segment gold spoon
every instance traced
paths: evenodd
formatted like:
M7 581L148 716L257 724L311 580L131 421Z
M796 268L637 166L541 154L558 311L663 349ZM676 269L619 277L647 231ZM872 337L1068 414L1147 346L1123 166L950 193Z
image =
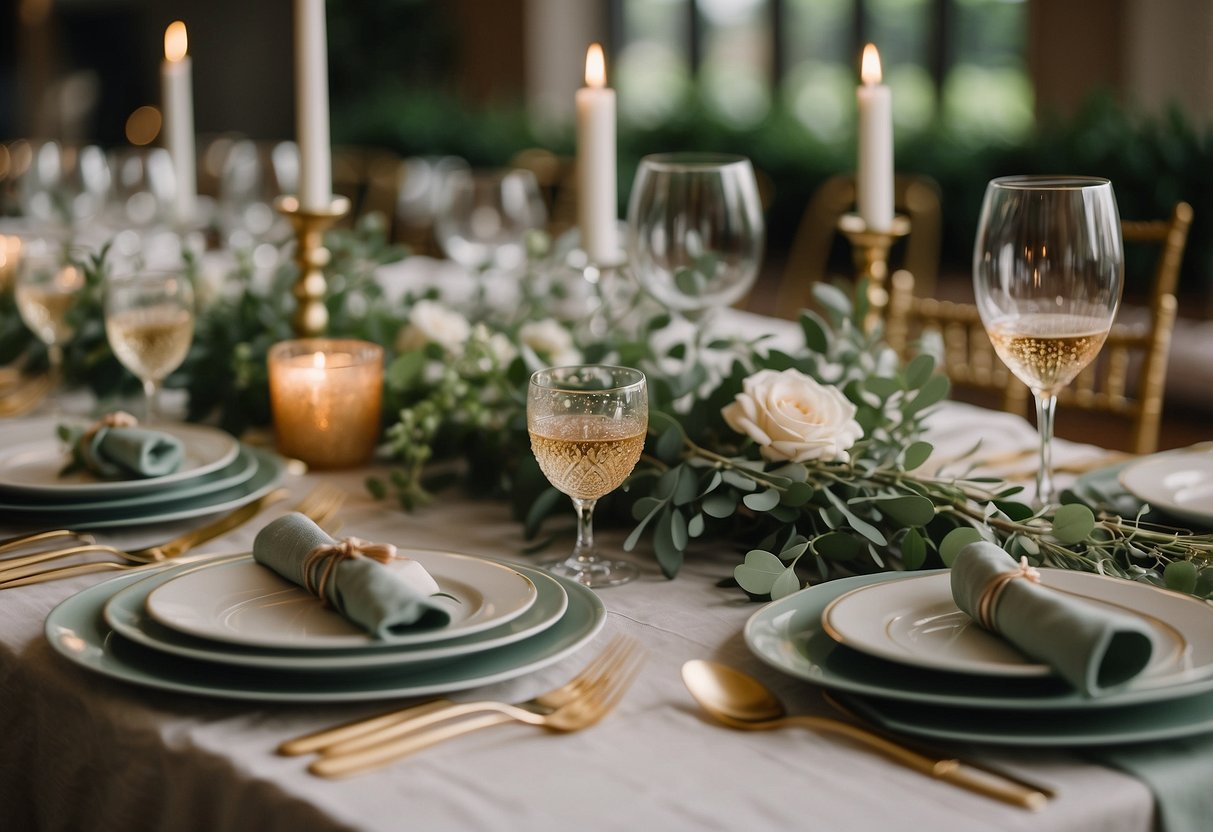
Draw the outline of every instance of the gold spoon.
M774 694L756 679L740 671L718 663L693 659L682 666L682 679L694 698L707 713L726 726L741 730L769 730L793 726L840 734L876 750L912 769L924 774L1033 811L1043 808L1047 801L1045 794L1012 782L994 782L988 776L976 775L955 759L939 759L922 754L855 725L835 719L806 715L789 715Z

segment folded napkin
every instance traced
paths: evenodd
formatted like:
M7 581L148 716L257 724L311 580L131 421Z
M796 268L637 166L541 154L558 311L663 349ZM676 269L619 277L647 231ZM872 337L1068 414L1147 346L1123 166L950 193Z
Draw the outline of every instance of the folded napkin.
M390 567L370 557L388 547L366 544L351 537L341 545L303 514L291 513L271 522L256 535L253 548L254 559L286 579L317 593L338 612L353 623L378 638L385 639L413 629L437 628L450 623L449 613L429 599L440 591L439 586L418 561L397 557ZM369 554L323 554L321 547L343 547L346 551L362 549Z
M1003 550L992 543L978 542L965 546L952 565L951 580L952 595L959 608L981 623L984 611L993 629L1028 656L1053 668L1064 679L1087 696L1095 696L1130 681L1148 665L1153 647L1148 628L1139 619L1048 586L1047 573L1040 583L1020 574L1021 567Z
M112 413L87 429L60 426L59 435L69 444L72 460L63 473L83 468L102 478L111 479L148 478L171 474L179 468L184 458L184 446L179 438L164 432L138 427L135 419L124 413Z
M1159 832L1207 832L1213 812L1213 790L1209 786L1209 772L1213 770L1213 734L1194 737L1184 737L1149 743L1093 749L1083 755L1094 761L1124 771L1145 783L1154 794Z

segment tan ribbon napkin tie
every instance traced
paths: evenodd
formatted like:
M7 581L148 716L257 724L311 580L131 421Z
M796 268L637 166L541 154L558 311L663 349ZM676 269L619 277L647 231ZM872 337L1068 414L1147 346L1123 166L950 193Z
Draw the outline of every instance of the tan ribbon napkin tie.
M139 424L136 417L124 411L115 411L105 415L86 429L81 438L82 447L86 447L91 444L97 433L104 428L122 428L135 427Z
M318 597L327 605L325 590L331 575L342 560L364 557L386 564L397 558L394 544L374 543L355 537L350 537L339 541L314 547L305 557L303 564L304 588ZM323 561L321 573L318 581L313 580L313 566Z
M1018 569L1002 573L994 577L986 586L979 597L977 608L979 625L990 631L995 631L994 612L1002 593L1011 581L1022 578L1034 583L1041 584L1041 578L1039 570L1029 564L1026 556L1020 558Z

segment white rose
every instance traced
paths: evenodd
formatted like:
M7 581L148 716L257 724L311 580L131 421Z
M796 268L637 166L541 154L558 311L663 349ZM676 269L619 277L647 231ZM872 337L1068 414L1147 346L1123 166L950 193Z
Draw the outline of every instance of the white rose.
M461 315L434 301L422 300L413 305L409 315L409 324L399 334L396 345L397 351L404 352L419 349L429 342L437 343L450 353L458 352L467 341L471 331L470 323Z
M495 359L499 367L504 367L510 364L517 355L517 351L507 336L499 332L495 332L487 340L487 350Z
M519 330L519 340L555 366L575 364L581 360L580 352L576 349L571 332L554 319L548 318L543 320L525 323Z
M762 456L767 459L800 462L818 459L825 461L848 460L848 450L864 433L854 418L857 409L837 388L825 386L794 368L781 371L763 370L744 380L742 393L737 394L734 401L722 409L722 415L731 428L750 437L761 446Z

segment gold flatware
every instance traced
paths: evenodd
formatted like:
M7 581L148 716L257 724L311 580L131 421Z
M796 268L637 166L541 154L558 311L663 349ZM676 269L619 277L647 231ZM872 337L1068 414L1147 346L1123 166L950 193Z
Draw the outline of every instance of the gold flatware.
M0 417L14 417L24 415L33 410L48 394L53 386L53 377L48 374L35 377L27 381L21 381L6 385L0 395Z
M822 699L838 711L854 721L861 723L867 730L903 745L922 754L940 756L939 752L920 743L895 734L875 725L827 691L821 691ZM1048 799L1056 797L1057 793L1054 789L1041 783L1023 778L1008 770L981 761L957 757L958 762L962 765L983 771L989 774L1020 785L1030 790L1038 791Z
M96 542L92 536L65 529L56 529L14 536L0 541L0 552L5 552L26 547L32 544L60 538L73 538L81 544L91 544Z
M445 718L442 713L459 705L448 699L435 699L372 717L357 720L285 741L278 746L277 752L287 757L317 752L325 752L336 746L366 737L378 737L382 739L402 734L424 724L431 724L435 719L421 724L420 719L433 715L440 719ZM581 694L587 687L595 682L600 674L611 665L628 646L628 640L622 637L615 637L604 650L579 673L563 685L514 705L537 712L551 711L563 706Z
M330 752L308 766L311 773L325 777L341 777L363 772L419 752L449 739L508 722L520 722L558 732L572 732L590 727L603 719L618 703L637 675L643 663L643 656L634 642L630 642L591 679L585 680L579 693L564 704L546 713L539 713L519 706L495 702L468 703L448 710L446 719L440 724L341 754ZM472 718L450 723L446 720L470 714L480 714Z
M287 495L287 489L277 489L205 526L186 533L164 544L133 552L98 545L74 547L43 553L39 561L25 560L26 566L0 569L0 589L12 588L102 571L121 571L181 562L180 557L186 551L237 527ZM304 497L293 509L306 515L323 528L331 530L335 527L335 516L344 503L345 495L333 486L322 485ZM124 558L126 562L118 563L110 561L93 562L42 570L37 566L47 559L88 552L100 552ZM160 552L159 558L147 553ZM21 559L11 558L5 564Z
M965 767L956 758L940 758L928 756L858 726L839 720L808 715L789 715L776 697L756 679L740 671L714 662L694 660L683 665L682 676L685 684L701 707L722 724L740 730L770 730L792 726L840 734L880 752L901 764L921 773L962 787L991 798L1034 811L1044 808L1048 798L1044 793L1013 782L1001 781L977 774Z

